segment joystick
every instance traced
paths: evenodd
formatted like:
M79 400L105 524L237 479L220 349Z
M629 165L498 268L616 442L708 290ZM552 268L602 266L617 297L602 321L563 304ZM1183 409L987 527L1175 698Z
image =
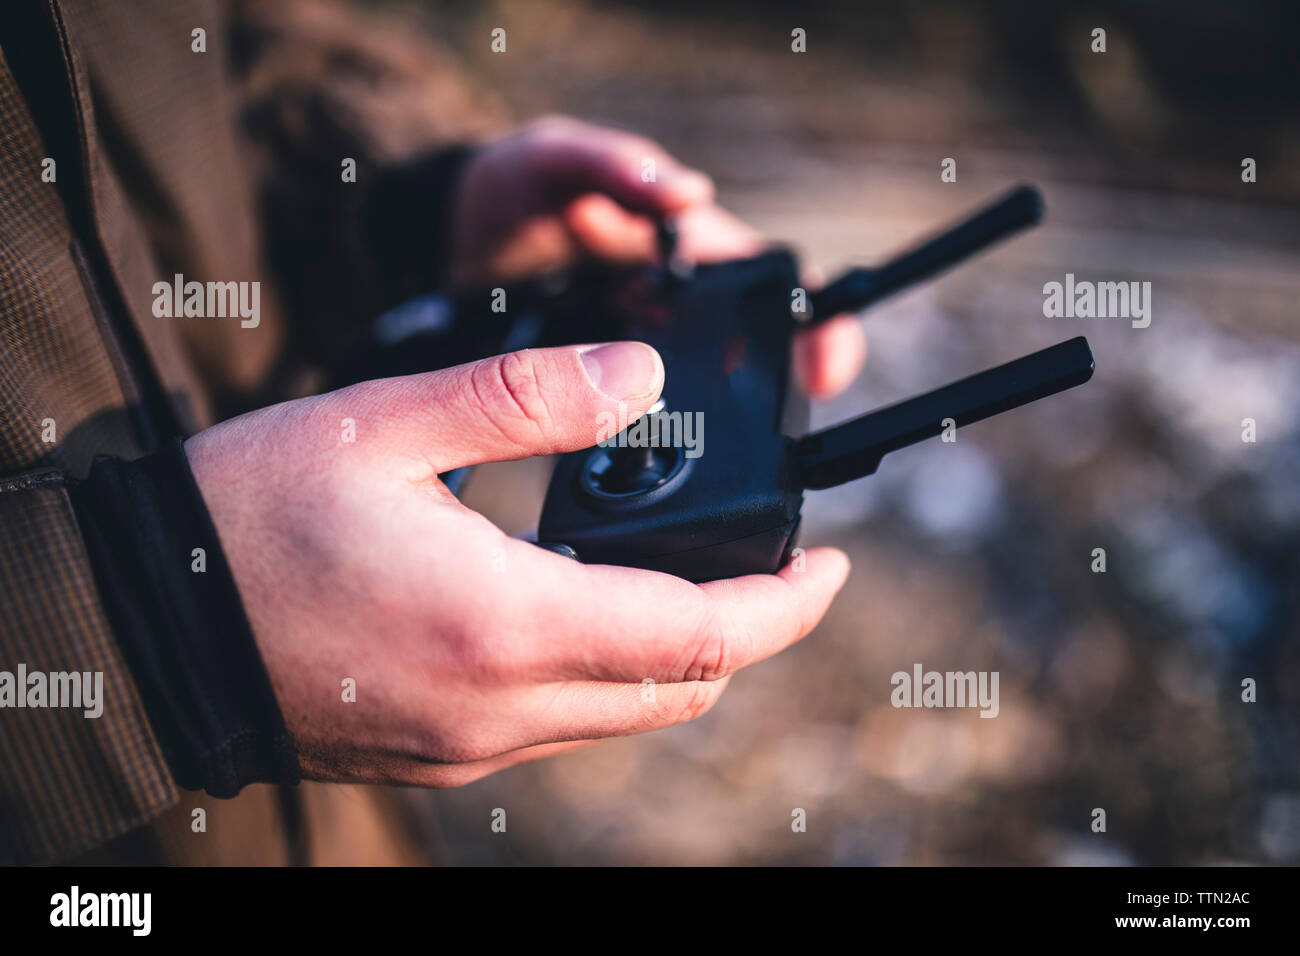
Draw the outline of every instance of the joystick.
M608 449L599 447L586 456L580 478L583 490L593 498L613 500L629 498L649 492L664 485L679 472L684 461L682 449L674 447L625 447Z

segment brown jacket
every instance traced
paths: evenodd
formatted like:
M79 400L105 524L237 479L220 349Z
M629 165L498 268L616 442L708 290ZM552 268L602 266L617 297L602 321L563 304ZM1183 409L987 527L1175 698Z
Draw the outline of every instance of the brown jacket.
M444 66L446 57L409 33L318 2L228 3L218 0L48 0L32 5L42 29L0 36L0 670L104 672L104 710L97 719L68 708L0 709L0 862L369 863L423 860L411 804L398 791L306 784L294 789L255 785L228 802L177 789L167 769L105 615L66 490L67 479L82 477L97 453L135 458L149 450L151 400L188 434L235 410L302 391L312 369L392 297L355 230L357 195L385 165L483 129L496 119ZM261 322L249 329L236 318L155 318L153 286L179 273L195 281L260 281ZM345 183L339 172L344 158L357 160L357 183ZM200 806L207 812L205 832L191 825Z

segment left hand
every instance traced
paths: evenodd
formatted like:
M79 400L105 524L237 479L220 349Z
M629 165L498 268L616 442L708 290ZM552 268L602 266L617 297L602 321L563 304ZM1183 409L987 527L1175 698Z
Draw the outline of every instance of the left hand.
M753 256L765 246L760 234L715 203L713 182L702 172L683 166L653 142L636 135L563 117L541 119L479 149L466 166L456 198L450 276L454 283L510 280L589 257L615 262L651 261L656 256L655 221L671 214L678 224L680 253L689 260L706 262ZM794 345L795 374L806 391L815 398L834 395L854 380L866 357L866 339L861 323L851 316L840 316L797 335ZM653 182L642 178L653 162Z

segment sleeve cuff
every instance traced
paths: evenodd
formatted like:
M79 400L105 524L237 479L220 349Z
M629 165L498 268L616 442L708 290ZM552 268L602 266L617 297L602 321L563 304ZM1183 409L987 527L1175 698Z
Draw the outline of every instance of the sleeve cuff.
M217 797L234 797L245 785L256 782L296 783L301 778L297 757L216 531L189 466L181 438L155 453L132 462L106 457L97 458L86 480L72 488L72 499L104 605L139 688L148 717L178 786L203 790Z

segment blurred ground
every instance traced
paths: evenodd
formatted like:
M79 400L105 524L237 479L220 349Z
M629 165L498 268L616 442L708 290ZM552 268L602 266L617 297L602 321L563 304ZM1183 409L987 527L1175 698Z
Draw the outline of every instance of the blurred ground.
M1289 6L1152 3L1069 15L994 2L942 7L895 3L788 12L763 2L701 11L692 4L504 3L449 4L416 11L462 57L475 78L520 118L555 110L643 131L716 176L727 205L825 268L876 260L1018 181L1038 182L1047 197L1047 224L932 284L894 299L868 316L873 356L853 392L815 413L822 425L1081 333L1090 337L1099 371L1087 387L890 457L876 477L809 497L803 540L841 544L855 560L852 579L822 626L796 649L740 675L712 714L685 728L610 743L434 796L450 858L457 863L1146 864L1300 861L1298 574L1300 570L1300 147ZM890 708L890 674L919 662L927 669L1000 671L1001 715L984 721L973 712ZM1155 318L1141 331L1118 319L1044 319L1042 285L1070 272L1082 279L1151 281ZM535 523L548 472L544 462L483 469L469 499L513 533ZM508 28L508 55L487 52L492 27ZM1108 28L1108 53L1089 53L1091 27ZM808 29L808 54L790 53L792 27ZM492 808L508 809L508 835L490 833ZM1242 157L1259 161L1259 183L1240 182ZM957 159L958 183L940 183L942 158ZM808 811L807 833L790 832L794 807ZM1107 833L1090 832L1094 807L1107 809ZM1107 573L1089 571L1095 547L1107 549ZM1258 681L1258 703L1240 701L1245 677ZM1241 442L1245 417L1257 421L1258 443Z

